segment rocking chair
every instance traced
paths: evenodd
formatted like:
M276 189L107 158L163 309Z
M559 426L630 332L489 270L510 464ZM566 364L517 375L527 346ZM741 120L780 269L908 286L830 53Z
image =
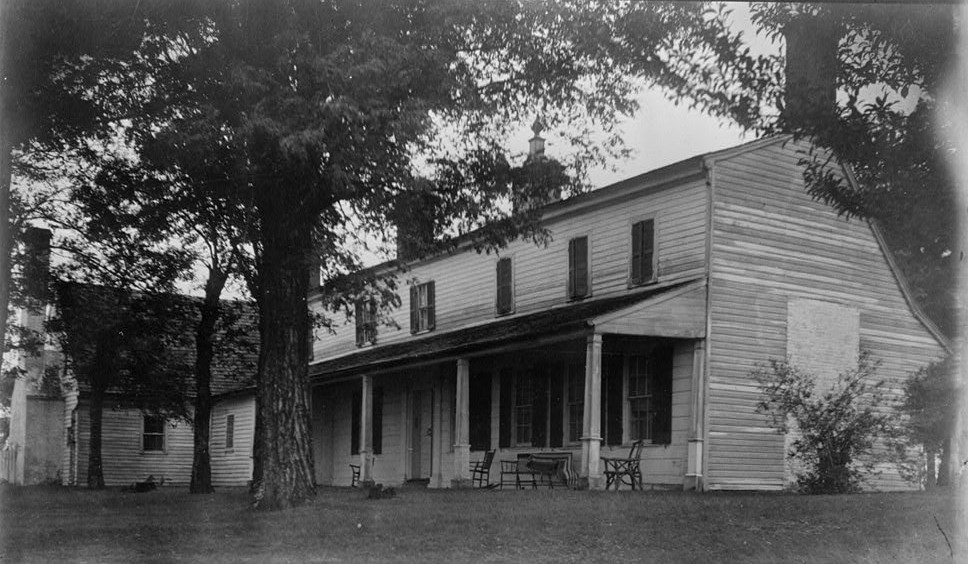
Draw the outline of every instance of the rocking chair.
M633 443L627 458L603 457L601 458L604 463L604 472L606 479L606 491L614 484L616 490L619 489L621 484L630 485L632 490L636 490L636 484L641 491L642 487L642 476L640 468L640 458L643 441L640 440Z
M489 483L489 473L495 454L495 450L490 450L485 453L484 458L480 461L472 463L470 470L473 488L487 488L491 487Z

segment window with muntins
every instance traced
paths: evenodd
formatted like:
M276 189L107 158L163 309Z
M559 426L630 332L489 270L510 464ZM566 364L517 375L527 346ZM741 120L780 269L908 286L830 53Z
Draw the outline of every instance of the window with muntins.
M411 333L417 333L423 331L433 330L435 326L435 289L434 282L430 281L422 284L411 286L410 298L411 320Z
M588 241L587 237L580 237L569 240L569 250L568 295L570 299L576 299L588 296L590 292L588 258Z
M567 383L568 433L568 441L573 443L579 441L583 431L584 397L585 370L583 365L579 364L572 364L568 366Z
M532 423L533 413L532 415L534 394L532 377L530 373L523 372L516 375L514 399L515 443L519 445L532 444Z
M367 344L375 344L377 335L377 305L375 301L371 300L362 300L355 303L356 341L357 346L363 346Z
M631 251L630 278L632 284L641 284L654 281L655 277L654 261L655 257L655 243L654 220L649 219L632 224Z
M672 346L658 348L651 356L628 356L628 405L629 441L643 440L656 444L668 444L671 440L672 361Z
M230 449L234 448L234 414L229 414L226 416L225 431L225 448Z
M155 415L144 415L143 432L143 451L164 451L165 427L166 422L164 417Z
M498 259L496 269L496 284L497 288L496 305L497 314L500 315L511 313L514 307L513 291L512 263L510 257Z

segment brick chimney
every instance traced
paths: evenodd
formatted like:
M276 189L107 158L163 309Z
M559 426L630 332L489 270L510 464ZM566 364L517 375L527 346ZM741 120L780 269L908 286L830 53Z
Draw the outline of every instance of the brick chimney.
M841 27L808 12L794 11L789 22L782 28L786 43L785 87L783 116L787 130L798 129L808 122L815 125L836 117L836 96L838 65L837 50L843 31Z
M50 264L50 243L52 235L51 231L47 229L34 227L27 227L24 233L24 247L25 257L23 269L23 273L25 284L25 295L44 304L47 300Z
M414 181L412 189L401 193L397 198L394 213L394 222L397 230L396 249L398 260L409 261L426 254L432 249L435 241L436 214L438 209L437 198L432 184L428 179L418 178Z

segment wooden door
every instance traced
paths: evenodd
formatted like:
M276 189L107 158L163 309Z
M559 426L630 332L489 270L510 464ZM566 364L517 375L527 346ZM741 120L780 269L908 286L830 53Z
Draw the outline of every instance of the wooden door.
M423 479L430 478L433 437L434 432L432 415L433 391L429 389L415 390L412 395L411 413L410 446L410 479Z

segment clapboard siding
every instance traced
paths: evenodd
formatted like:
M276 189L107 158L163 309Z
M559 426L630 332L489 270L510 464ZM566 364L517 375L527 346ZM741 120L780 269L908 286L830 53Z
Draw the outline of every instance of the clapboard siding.
M210 448L212 482L214 486L247 486L252 479L252 449L254 436L255 404L254 397L250 396L227 399L217 402L212 411L210 434ZM230 413L234 418L233 444L231 448L227 447L227 417Z
M65 447L62 452L61 463L61 477L62 485L75 485L77 463L76 456L77 452L76 447L76 442L77 430L71 428L75 410L78 404L78 394L74 389L65 394L63 422L65 433Z
M538 246L529 241L515 241L499 253L512 258L515 313L520 314L543 310L567 302L566 289L568 240L580 236L588 236L591 279L591 293L594 298L619 295L628 291L631 224L646 218L655 217L656 230L657 275L661 283L699 276L705 273L705 227L708 193L703 179L689 181L674 189L650 190L643 188L640 194L607 203L583 212L549 219L545 224L553 236L548 246ZM408 281L435 281L436 301L436 332L443 332L494 319L496 293L495 266L498 256L478 253L469 250L421 262L398 279L401 305L392 316L399 329L381 325L378 329L378 345L397 342L410 338ZM314 360L323 360L356 350L354 323L350 319L333 332L317 331L314 347ZM311 307L318 308L318 300Z
M193 433L191 424L183 421L172 421L165 427L165 450L161 452L142 452L142 424L143 414L137 409L104 409L102 417L102 458L104 479L107 486L120 486L143 480L151 474L157 481L164 477L166 485L189 485L193 452ZM90 439L90 421L87 400L81 400L78 405L79 428L78 437L77 484L86 484L87 475Z
M943 348L911 311L871 228L864 221L843 219L828 207L814 201L805 193L795 144L774 143L725 156L713 163L713 245L711 251L709 363L707 406L707 431L706 484L709 489L778 489L784 486L784 437L773 432L766 417L755 410L760 394L749 372L771 358L782 359L787 355L787 304L791 298L804 298L842 304L860 310L860 347L883 362L877 374L896 393L912 371L943 355ZM877 489L896 489L905 487L893 469L869 484Z

